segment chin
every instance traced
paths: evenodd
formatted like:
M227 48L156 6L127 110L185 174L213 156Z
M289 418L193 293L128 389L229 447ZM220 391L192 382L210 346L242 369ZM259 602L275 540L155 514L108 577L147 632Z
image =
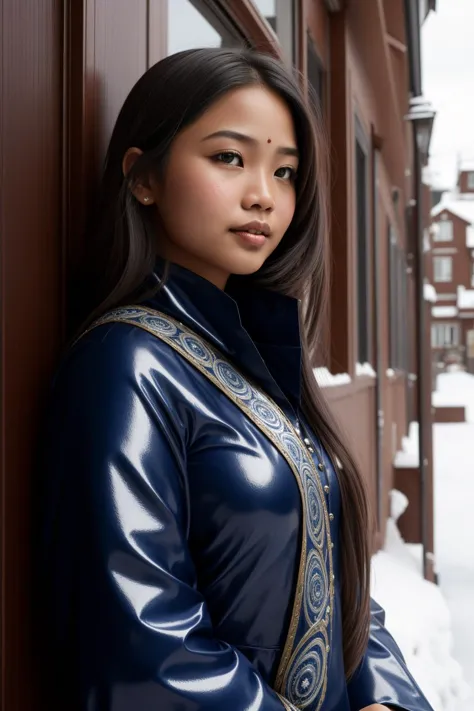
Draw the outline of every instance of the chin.
M263 255L256 253L251 255L246 255L246 258L235 258L229 266L229 272L236 275L240 275L244 276L256 273L264 264L269 255Z

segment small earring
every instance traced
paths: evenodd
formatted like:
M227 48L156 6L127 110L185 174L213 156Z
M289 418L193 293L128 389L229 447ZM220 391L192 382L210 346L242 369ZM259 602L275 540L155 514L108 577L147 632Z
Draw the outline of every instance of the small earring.
M151 199L148 197L144 197L143 200L145 202L147 202Z

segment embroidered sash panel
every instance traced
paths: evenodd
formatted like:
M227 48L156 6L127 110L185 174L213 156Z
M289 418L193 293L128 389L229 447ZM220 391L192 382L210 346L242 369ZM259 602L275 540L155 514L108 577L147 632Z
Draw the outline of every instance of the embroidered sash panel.
M290 421L274 401L245 377L216 349L195 333L169 316L148 308L130 306L113 310L94 322L87 332L100 325L115 322L129 323L148 331L164 342L189 362L226 395L265 435L279 451L289 465L298 485L302 502L301 553L291 619L275 683L275 690L297 708L319 711L325 698L327 681L328 660L330 651L334 589L334 580L329 516L326 501L318 471L310 454Z

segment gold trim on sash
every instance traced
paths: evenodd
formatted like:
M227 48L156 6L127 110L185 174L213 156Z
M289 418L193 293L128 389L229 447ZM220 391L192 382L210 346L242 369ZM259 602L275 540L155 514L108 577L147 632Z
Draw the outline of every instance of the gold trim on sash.
M166 314L141 306L125 306L107 313L92 324L86 333L101 325L116 322L134 325L156 336L188 361L226 395L255 424L280 452L287 462L296 479L301 497L303 524L301 528L301 554L291 619L275 682L275 689L287 709L299 708L320 711L326 693L328 660L330 651L334 592L334 579L329 515L321 480L314 461L291 422L277 404L241 373L216 349L190 329Z
M298 711L297 707L293 705L286 699L284 697L277 693L277 695L279 699L283 705L285 709L285 711Z

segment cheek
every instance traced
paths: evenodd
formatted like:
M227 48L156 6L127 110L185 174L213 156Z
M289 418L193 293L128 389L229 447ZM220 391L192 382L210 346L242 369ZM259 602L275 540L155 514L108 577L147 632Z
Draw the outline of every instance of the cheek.
M224 214L228 214L227 202L234 193L230 181L222 180L222 177L217 175L217 171L210 169L205 165L198 163L189 165L186 170L176 171L171 177L167 184L166 193L167 197L166 201L167 205L173 205L175 215L185 219L189 222L196 219L205 217L210 220L219 215L220 208Z
M284 199L282 199L280 215L281 215L281 222L283 231L286 231L290 224L293 218L295 210L296 202L296 196L294 191L292 190L290 194L284 196Z

